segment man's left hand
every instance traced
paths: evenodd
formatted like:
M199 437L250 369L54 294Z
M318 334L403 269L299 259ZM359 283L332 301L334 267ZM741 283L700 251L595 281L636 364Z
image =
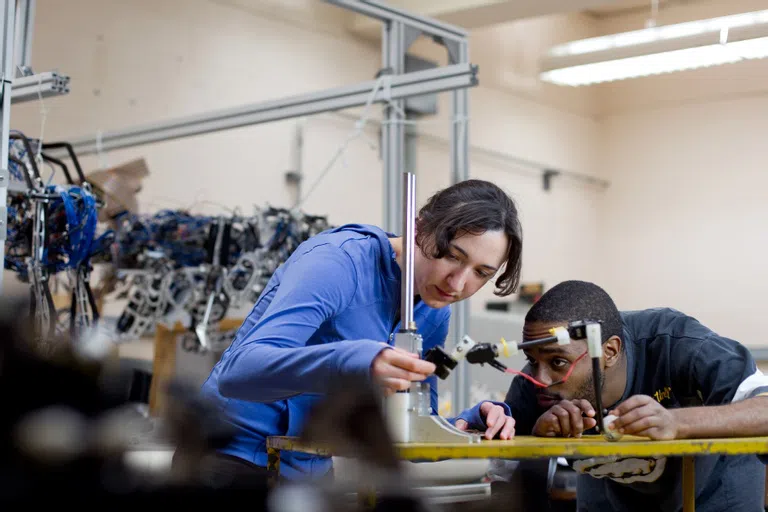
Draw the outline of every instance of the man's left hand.
M622 434L644 436L656 440L671 440L677 438L679 431L679 425L673 411L666 409L652 397L645 395L634 395L608 413L619 417L609 425L609 430L615 430Z
M504 408L491 402L486 401L481 404L480 409L480 413L484 420L487 428L485 434L486 439L491 440L498 434L500 439L511 439L515 433L514 429L515 421L512 417L505 414ZM466 430L470 427L464 419L458 419L455 423L456 427L461 430Z

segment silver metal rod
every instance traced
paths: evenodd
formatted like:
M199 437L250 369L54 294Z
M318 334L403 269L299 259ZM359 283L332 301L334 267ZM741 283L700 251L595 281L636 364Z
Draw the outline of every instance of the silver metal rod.
M415 240L416 195L415 184L415 174L405 172L403 176L403 215L402 250L403 254L402 258L403 262L401 292L401 331L415 331L414 312L414 262Z
M448 41L465 41L469 34L465 29L429 18L421 17L373 0L324 0L327 2L361 14L387 22L399 22L409 27L417 30L429 37L438 37Z
M377 81L368 81L356 85L337 88L315 93L205 113L171 120L160 123L144 125L113 132L103 132L100 146L103 151L135 146L290 118L365 105ZM462 64L392 76L389 92L379 90L373 100L378 102L469 87L477 85L477 68L468 64ZM78 156L98 153L96 135L71 140L74 151ZM57 149L49 152L54 158L68 158L66 151Z

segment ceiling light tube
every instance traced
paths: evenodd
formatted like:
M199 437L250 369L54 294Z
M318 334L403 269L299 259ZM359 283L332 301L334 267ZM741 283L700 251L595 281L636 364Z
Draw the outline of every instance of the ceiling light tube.
M768 11L752 13L674 25L663 26L572 42L553 48L541 62L541 80L561 85L579 86L737 62L742 60L768 57Z

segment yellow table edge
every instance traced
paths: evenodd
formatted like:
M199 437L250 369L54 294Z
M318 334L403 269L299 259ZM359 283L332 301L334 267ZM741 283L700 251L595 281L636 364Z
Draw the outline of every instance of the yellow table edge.
M552 457L629 457L674 456L720 454L735 455L768 453L768 437L701 439L686 439L666 441L655 441L640 437L627 436L618 442L609 442L598 436L586 436L577 439L563 438L546 438L530 436L519 436L509 441L484 441L472 444L441 444L421 443L395 444L400 457L405 460L473 459L486 458L517 459ZM274 436L267 439L267 447L274 450L294 451L328 456L332 455L331 451L322 447L311 447L302 445L297 437Z

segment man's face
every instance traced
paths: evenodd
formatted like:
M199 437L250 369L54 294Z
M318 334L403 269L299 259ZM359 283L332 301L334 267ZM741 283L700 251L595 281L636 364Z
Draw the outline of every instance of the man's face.
M476 292L494 276L505 261L508 241L503 231L488 231L479 235L468 234L455 238L450 244L448 253L442 258L436 259L424 254L421 250L415 250L414 279L416 291L425 303L434 308L440 308L471 296Z
M570 345L560 346L555 343L542 345L525 350L526 357L531 367L531 376L540 382L552 386L547 388L535 387L538 405L542 408L548 409L560 400L584 399L595 405L595 396L591 360L588 355L577 362L575 361L589 349L585 340L571 340ZM549 329L556 327L567 327L567 323L550 323L533 322L524 324L523 341L531 341L551 336ZM555 384L563 379L574 364L576 365L565 383ZM601 378L600 389L602 389L604 382L601 371Z

